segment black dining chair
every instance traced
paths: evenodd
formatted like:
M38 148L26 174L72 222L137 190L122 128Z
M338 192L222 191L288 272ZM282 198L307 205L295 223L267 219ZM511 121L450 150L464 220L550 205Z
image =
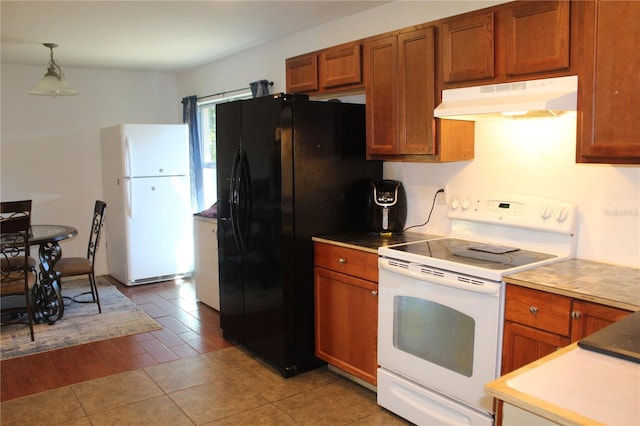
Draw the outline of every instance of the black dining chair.
M107 203L96 199L92 220L87 252L87 257L66 257L62 256L54 265L54 271L58 273L61 278L74 276L87 275L89 279L90 291L79 294L73 297L73 301L80 303L97 303L99 312L102 313L94 270L95 256L98 249ZM78 296L91 294L91 300L86 300L78 299ZM61 289L63 285L61 282Z
M34 341L33 320L33 307L31 299L31 292L37 282L37 276L29 265L29 258L28 253L31 216L23 214L0 218L0 230L1 234L0 255L4 265L12 265L12 268L2 268L0 274L0 313L2 325L14 323L28 323L30 331L31 341Z
M14 201L0 202L0 216L2 219L14 217L31 216L32 204L32 200L20 200L18 201ZM19 269L23 267L22 262L22 258L18 256L3 257L0 260L0 268L4 271ZM28 268L34 273L36 269L36 259L30 256L30 246L25 247L28 258Z

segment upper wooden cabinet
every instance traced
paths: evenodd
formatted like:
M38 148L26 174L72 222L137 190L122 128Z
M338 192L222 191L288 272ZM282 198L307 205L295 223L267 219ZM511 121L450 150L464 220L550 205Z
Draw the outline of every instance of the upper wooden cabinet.
M577 131L577 162L623 164L640 164L640 108L636 105L640 95L640 56L637 51L640 44L640 2L633 0L615 2L601 1L577 2L577 7L581 8L583 43L579 54L580 61Z
M435 28L431 27L415 28L366 39L364 43L364 77L366 94L367 158L374 159L409 161L452 161L473 159L473 122L436 123L433 113L436 104L435 93ZM453 136L449 139L442 139L443 135Z
M312 53L286 59L286 91L289 93L301 93L314 92L318 90L318 69L317 54Z
M542 78L548 73L555 75L570 68L570 2L566 0L558 1L534 1L514 2L477 14L471 13L445 20L441 26L441 55L442 80L444 84L464 85L457 83L484 84L522 79L522 76L537 74L535 78Z
M301 93L314 94L360 88L362 87L362 49L360 41L357 41L286 59L286 69L287 93Z
M569 68L570 22L570 2L566 1L538 1L518 3L504 11L504 41L505 75L521 75L538 72L562 70Z
M362 73L361 42L355 42L339 46L323 51L319 55L319 83L321 88L328 89L350 85L362 85Z
M495 61L494 48L495 44L494 27L494 13L490 12L481 15L458 18L449 22L445 22L442 26L441 61L443 73L443 82L448 83L494 78L495 74Z

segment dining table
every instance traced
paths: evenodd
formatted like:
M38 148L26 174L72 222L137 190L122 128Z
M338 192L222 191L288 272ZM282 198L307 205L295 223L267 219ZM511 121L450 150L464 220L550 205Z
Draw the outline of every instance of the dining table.
M40 263L39 279L33 290L32 298L34 305L34 321L38 323L46 323L53 324L64 315L64 304L61 289L59 273L55 272L54 268L56 263L62 256L62 252L59 242L77 236L77 229L71 226L65 225L35 224L31 225L30 244L40 246L38 251Z

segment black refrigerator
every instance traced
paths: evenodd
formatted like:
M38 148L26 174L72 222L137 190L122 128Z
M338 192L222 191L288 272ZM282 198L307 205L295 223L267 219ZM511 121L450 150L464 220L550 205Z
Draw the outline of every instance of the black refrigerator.
M323 365L314 355L314 313L313 236L365 229L366 197L370 180L382 178L382 162L365 160L365 105L314 101L303 95L277 94L263 97L220 104L216 108L216 148L220 307L220 320L224 338L241 344L277 369L286 377Z

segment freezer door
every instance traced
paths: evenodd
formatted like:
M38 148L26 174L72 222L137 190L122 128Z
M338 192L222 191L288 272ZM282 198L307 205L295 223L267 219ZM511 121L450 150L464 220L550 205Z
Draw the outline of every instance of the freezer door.
M186 124L172 125L158 125L128 124L122 126L122 133L124 176L138 177L153 176L189 175L189 159L188 128Z
M127 269L128 282L132 282L180 274L190 273L193 269L193 240L192 217L190 209L190 195L189 176L172 176L156 178L129 178L130 184L127 190L130 191L130 197L125 208L128 262Z

